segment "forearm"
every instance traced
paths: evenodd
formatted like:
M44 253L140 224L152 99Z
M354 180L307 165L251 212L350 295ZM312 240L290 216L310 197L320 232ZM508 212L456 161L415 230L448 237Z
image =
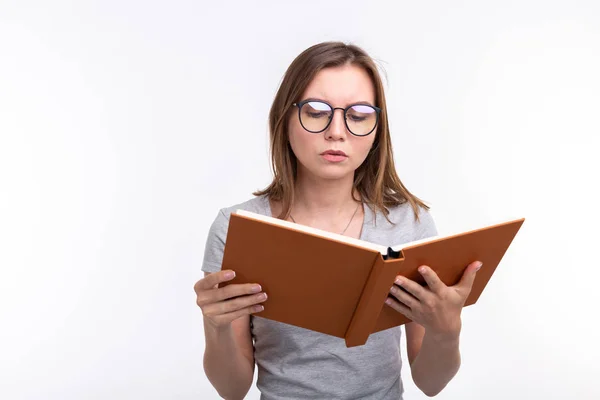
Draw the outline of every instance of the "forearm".
M461 361L459 347L459 334L444 336L437 336L429 334L426 330L420 351L411 364L411 372L413 380L422 392L429 396L435 396L445 387L456 374L459 369Z
M205 334L206 342L204 356L204 370L209 380L218 392L221 397L228 400L243 399L249 390L252 384L254 372L254 363L243 355L237 347L233 332L230 326L218 331L210 327L205 324Z

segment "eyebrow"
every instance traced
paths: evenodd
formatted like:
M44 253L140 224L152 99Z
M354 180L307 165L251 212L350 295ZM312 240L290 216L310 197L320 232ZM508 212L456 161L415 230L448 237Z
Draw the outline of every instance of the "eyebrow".
M315 97L310 97L303 100L304 101L317 101L324 102L328 104L330 104L331 103L323 99ZM367 101L358 101L354 102L348 104L350 105L355 105L364 104L369 105L374 107L374 106L371 102Z

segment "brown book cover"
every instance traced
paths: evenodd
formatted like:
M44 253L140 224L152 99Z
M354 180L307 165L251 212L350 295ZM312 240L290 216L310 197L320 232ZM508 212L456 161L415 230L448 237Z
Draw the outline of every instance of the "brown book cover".
M397 274L425 284L417 269L421 265L429 265L446 285L454 285L459 281L467 265L476 260L482 261L484 266L477 274L471 293L465 304L469 306L477 301L524 221L524 218L512 220L450 235L439 236L400 245L382 246L356 239L245 211L239 210L231 214L225 246L222 268L234 270L237 276L226 284L259 283L268 296L263 310L258 316L345 339L347 347L366 344L369 334L404 324L411 320L384 304Z

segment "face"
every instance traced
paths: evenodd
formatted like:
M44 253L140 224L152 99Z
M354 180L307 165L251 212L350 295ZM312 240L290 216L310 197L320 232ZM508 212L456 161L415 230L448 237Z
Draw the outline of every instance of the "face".
M355 171L365 160L375 139L377 129L375 128L368 136L355 136L348 129L344 120L343 110L338 109L334 111L333 119L325 131L318 133L312 133L306 130L301 124L298 113L298 108L294 107L288 125L289 139L291 147L298 160L298 174L309 174L321 179L337 179L353 177ZM306 89L300 100L310 99L323 101L334 107L345 108L356 103L375 105L375 90L372 82L366 71L360 67L352 65L323 69L317 74ZM357 132L352 125L362 117L350 111L348 115L348 123L353 131ZM302 107L303 123L307 120L305 109L308 105ZM341 156L327 154L328 151L344 152ZM311 109L311 116L318 115L318 110ZM309 124L305 123L306 128L313 130Z

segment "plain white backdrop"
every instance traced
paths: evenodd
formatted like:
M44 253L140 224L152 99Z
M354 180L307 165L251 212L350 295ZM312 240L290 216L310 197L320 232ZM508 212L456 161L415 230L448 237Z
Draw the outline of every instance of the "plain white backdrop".
M202 275L200 268L208 228L220 208L241 202L269 183L267 113L282 75L295 56L310 45L326 40L340 40L363 46L384 68L393 142L399 175L408 188L431 206L440 234L521 215L527 219L477 305L464 309L461 370L438 399L599 399L599 344L598 181L600 141L600 4L596 1L378 1L146 2L140 1L54 2L0 1L0 399L217 399L201 368L204 343L201 312L195 304L193 285ZM407 366L403 371L407 399L425 399L411 382ZM255 386L247 398L259 399Z

